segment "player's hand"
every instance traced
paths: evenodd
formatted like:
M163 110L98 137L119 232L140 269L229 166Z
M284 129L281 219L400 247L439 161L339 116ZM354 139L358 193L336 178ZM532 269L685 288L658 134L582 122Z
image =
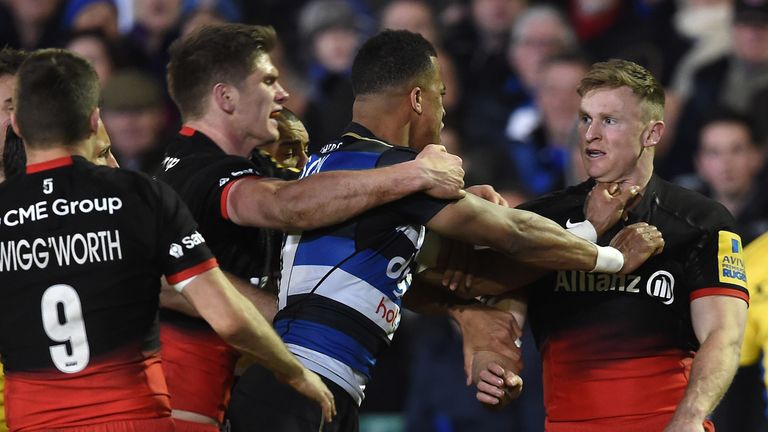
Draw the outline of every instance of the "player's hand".
M485 200L504 207L509 207L508 203L504 197L495 190L492 186L488 185L477 185L466 188L466 192L467 192L477 196Z
M441 244L438 256L438 268L444 269L442 282L442 286L447 287L452 291L459 291L459 293L464 293L468 292L472 285L472 281L475 270L475 254L474 245L441 237Z
M662 234L656 227L643 222L639 222L628 226L624 228L611 240L610 245L619 250L624 255L624 265L619 273L624 274L628 274L635 270L649 258L662 252L665 244Z
M303 374L299 377L294 379L288 380L287 383L300 393L309 398L319 403L321 407L326 422L331 422L336 413L335 399L332 393L318 375L308 369L304 368Z
M518 375L509 368L504 366L505 360L497 354L488 351L475 353L475 361L473 362L472 381L476 386L477 391L476 396L477 400L486 405L492 407L500 407L519 397L523 388L523 382L519 375Z
M460 157L447 153L445 147L439 145L429 144L416 156L416 161L419 162L423 176L426 182L425 192L431 196L442 199L460 199L465 195L464 186L464 171L462 167L462 161Z
M492 352L504 360L504 364L521 368L521 352L515 343L522 333L514 317L511 313L487 306L480 303L475 303L469 305L457 306L451 309L451 315L459 325L462 333L463 339L464 366L468 385L472 382L475 354L479 352Z
M640 187L632 185L617 183L602 183L598 182L588 194L584 206L584 211L586 218L595 228L599 236L625 217L626 209L631 208L639 197Z

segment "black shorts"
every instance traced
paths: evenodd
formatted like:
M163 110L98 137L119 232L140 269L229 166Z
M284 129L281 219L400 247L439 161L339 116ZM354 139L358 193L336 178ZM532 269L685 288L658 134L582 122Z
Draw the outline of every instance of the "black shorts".
M289 386L278 381L272 372L258 365L252 365L240 378L234 388L227 415L232 432L274 431L289 432L359 432L358 406L352 397L342 388L328 379L321 377L333 394L335 399L337 413L332 422L327 424L322 420L322 410L318 404L302 395Z

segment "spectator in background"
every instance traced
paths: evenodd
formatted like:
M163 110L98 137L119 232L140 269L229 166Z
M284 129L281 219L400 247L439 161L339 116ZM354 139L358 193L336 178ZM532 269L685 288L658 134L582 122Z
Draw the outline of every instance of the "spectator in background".
M537 89L535 101L538 112L538 121L528 135L518 141L511 142L508 147L509 154L519 178L519 182L529 196L533 197L563 188L567 185L566 174L570 160L570 150L575 139L575 128L579 110L580 99L576 90L581 79L591 66L586 59L578 53L571 52L553 56L544 60L537 73Z
M308 79L311 87L304 117L306 127L313 140L313 146L320 146L335 138L338 131L343 129L351 120L353 94L350 79L351 67L355 54L372 25L366 17L356 12L346 0L312 0L302 8L299 19L299 31L309 50L306 54L308 62Z
M90 63L95 70L99 79L100 86L103 89L116 67L116 49L109 40L99 31L93 30L89 30L72 34L68 39L64 48L75 53L84 58Z
M181 14L181 0L134 0L134 25L127 37L127 41L131 48L136 65L153 75L157 82L164 83L166 68L169 59L167 51L170 45L179 35L179 21Z
M690 96L684 103L676 129L676 135L670 148L659 166L661 173L668 178L673 178L679 175L692 173L694 168L691 156L697 147L700 131L707 118L722 107L748 117L756 129L757 140L764 138L768 132L768 124L765 120L768 116L768 1L736 0L733 20L731 25L732 45L729 53L702 67L694 76Z
M448 116L456 109L461 94L461 90L456 73L456 68L452 58L444 48L439 30L436 23L433 9L425 0L396 0L387 4L380 14L379 29L407 30L420 34L435 46L438 56L443 81L447 89L443 102Z
M68 0L63 13L62 28L66 31L74 32L91 31L99 31L108 39L113 41L119 38L118 27L118 12L114 0Z
M56 46L61 40L61 17L64 3L60 0L9 0L0 4L0 47L9 46L15 48L21 48L29 50L45 47Z
M446 30L444 45L455 61L463 97L460 102L459 123L463 141L468 144L467 151L475 146L497 144L501 143L508 113L522 101L514 88L506 88L511 72L506 58L509 42L510 31L516 19L528 4L527 0L472 0L470 4L470 15ZM484 165L483 160L477 165Z
M680 2L682 6L676 13L674 17L675 30L683 36L692 40L693 44L681 59L674 72L669 90L674 97L686 100L690 94L693 76L700 67L728 54L731 46L731 21L733 17L733 0L684 0Z
M698 151L695 158L696 171L703 182L704 192L711 198L723 204L736 219L736 232L741 236L743 243L747 244L764 232L768 231L768 196L762 191L759 174L764 164L765 153L756 141L747 117L731 114L723 114L706 121L701 131Z
M112 142L113 152L121 167L132 170L153 173L162 159L165 150L162 145L164 133L163 101L159 85L147 74L134 70L126 70L114 74L107 83L102 93L103 104L102 109L102 117Z
M189 34L197 28L205 25L218 24L230 22L236 23L241 21L241 15L238 3L234 0L183 0L181 19L181 36L183 37Z
M570 26L563 15L556 8L549 6L532 6L524 11L520 16L512 29L512 42L508 51L508 61L515 74L510 80L508 85L518 88L523 100L520 105L513 110L506 125L506 134L509 139L520 140L526 138L540 122L540 113L535 100L542 64L547 58L559 52L576 48L576 38Z
M676 33L673 24L673 18L676 6L675 1L641 0L624 1L620 0L568 0L569 17L575 29L581 45L593 61L602 61L612 58L626 59L645 66L658 78L663 86L667 84L678 60L688 48L689 43Z

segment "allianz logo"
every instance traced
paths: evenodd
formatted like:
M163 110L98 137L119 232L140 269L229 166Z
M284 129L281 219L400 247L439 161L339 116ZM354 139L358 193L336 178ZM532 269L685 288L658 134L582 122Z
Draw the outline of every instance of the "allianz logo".
M554 292L572 293L583 292L614 292L639 293L644 290L648 296L656 298L664 304L669 305L674 302L674 290L675 280L671 273L664 270L659 270L652 274L643 285L641 276L594 273L588 273L580 271L558 271Z

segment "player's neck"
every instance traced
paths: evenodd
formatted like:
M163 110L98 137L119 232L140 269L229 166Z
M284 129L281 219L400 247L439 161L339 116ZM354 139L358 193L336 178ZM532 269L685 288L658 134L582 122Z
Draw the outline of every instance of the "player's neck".
M353 109L353 121L365 127L369 130L378 138L392 144L405 146L409 146L409 130L407 120L403 119L398 110L398 106L392 104L390 99L388 102L386 96L379 99L370 96L365 98L358 98L355 102Z
M84 156L83 152L84 150L83 146L79 145L74 145L72 146L57 146L42 148L33 148L29 146L25 148L27 159L27 165L31 165L45 162L65 157L74 156Z
M204 117L204 118L186 121L184 125L194 129L210 138L213 142L227 154L232 155L237 155L246 157L250 155L252 148L246 149L243 143L243 138L237 134L230 128L220 125L213 121Z

